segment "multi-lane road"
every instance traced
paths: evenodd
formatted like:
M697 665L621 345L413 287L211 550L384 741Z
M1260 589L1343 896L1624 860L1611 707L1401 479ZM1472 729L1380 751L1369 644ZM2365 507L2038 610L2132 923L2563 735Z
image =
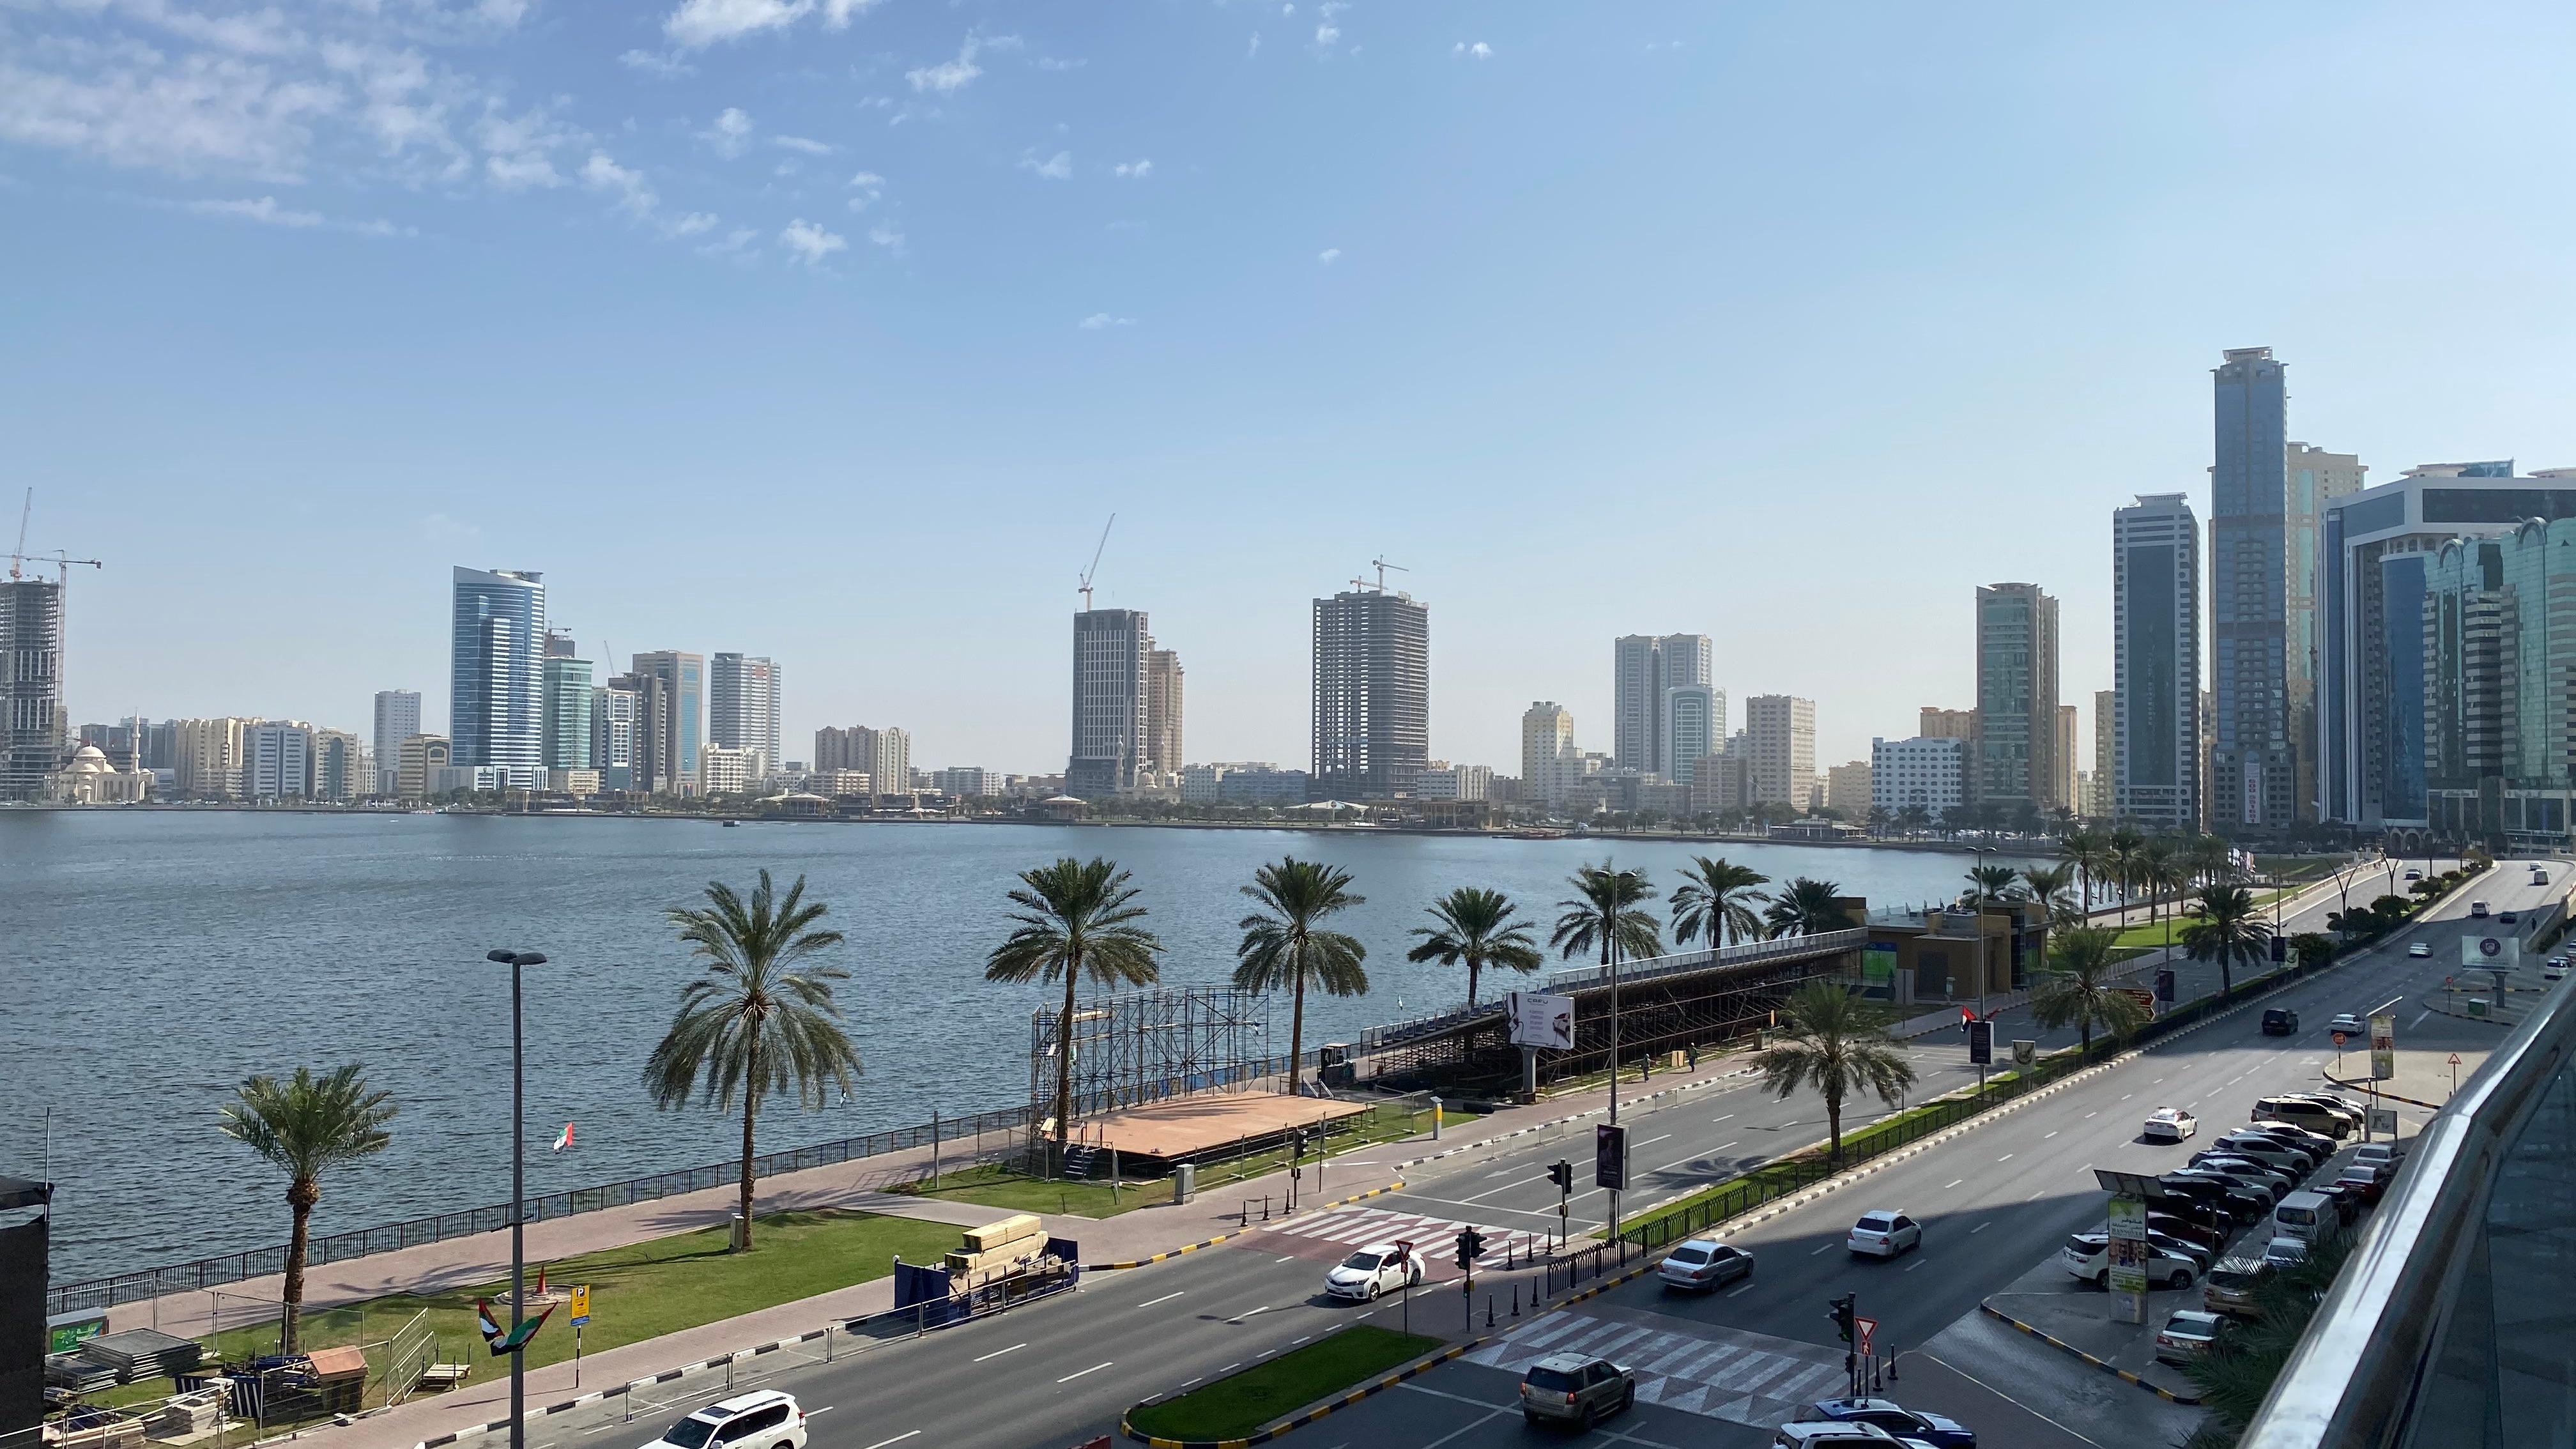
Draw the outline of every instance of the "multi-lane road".
M1582 1347L1661 1368L1648 1405L1603 1427L1596 1442L1761 1444L1788 1405L1832 1392L1841 1370L1825 1300L1855 1291L1886 1343L1912 1349L1939 1335L2102 1213L2090 1166L2177 1164L2189 1151L2135 1145L2137 1119L2157 1104L2194 1105L2215 1124L2233 1120L2256 1093L2315 1084L2327 1016L2440 982L2468 907L2463 899L2397 942L2283 993L2307 1027L2296 1039L2260 1038L2248 1013L2185 1034L2136 1061L2006 1115L1819 1202L1737 1236L1761 1261L1753 1282L1711 1298L1669 1298L1642 1282L1538 1320L1458 1362L1299 1432L1316 1444L1458 1446L1521 1441L1525 1431L1509 1404L1518 1365L1541 1347ZM1590 1122L1409 1168L1405 1190L1261 1231L1145 1269L1087 1275L1079 1293L990 1320L819 1362L782 1354L762 1382L794 1391L812 1412L813 1449L886 1449L895 1444L1044 1449L1111 1432L1127 1404L1183 1389L1356 1320L1468 1337L1446 1242L1458 1222L1477 1223L1492 1241L1472 1332L1483 1333L1482 1290L1509 1291L1502 1264L1554 1229L1559 1194L1545 1170L1562 1157L1578 1166L1571 1224L1578 1235L1599 1225L1607 1205L1590 1181ZM1777 1100L1746 1078L1686 1089L1623 1111L1633 1157L1630 1208L1642 1207L1822 1138L1822 1106L1810 1095ZM1322 1296L1325 1267L1357 1246L1395 1237L1423 1244L1433 1280L1408 1303L1344 1304ZM712 1396L698 1377L666 1385L667 1399L626 1410L619 1400L538 1421L529 1438L545 1446L648 1439L657 1425ZM1927 1224L1926 1250L1890 1264L1857 1262L1840 1249L1852 1215L1869 1206L1903 1207ZM1909 1047L1926 1097L1972 1080L1963 1043L1946 1031ZM2477 892L2499 911L2539 901L2518 863L2507 862ZM2005 1013L1997 1035L2070 1044L2072 1032L2037 1032L2022 1013ZM1970 1386L1950 1386L1958 1406L2014 1414ZM2215 986L2213 969L2185 968L2185 998ZM2332 894L2284 924L2320 930ZM2401 954L2414 932L2437 941L2430 961ZM2140 1404L2106 1404L2103 1418L2133 1420ZM1380 1167L1421 1149L1377 1148Z

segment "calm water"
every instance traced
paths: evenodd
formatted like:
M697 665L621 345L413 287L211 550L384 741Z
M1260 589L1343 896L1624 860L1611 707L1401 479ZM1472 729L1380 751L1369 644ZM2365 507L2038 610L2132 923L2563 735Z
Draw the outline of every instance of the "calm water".
M1230 972L1241 885L1258 863L1295 851L1347 867L1369 900L1346 923L1371 948L1368 998L1310 1003L1309 1044L1454 1003L1464 992L1454 973L1401 960L1424 903L1460 883L1500 887L1548 920L1574 866L1607 854L1603 842L1060 827L802 825L395 815L0 813L0 1173L37 1175L50 1133L57 1281L277 1242L285 1236L284 1185L216 1131L217 1109L244 1075L360 1060L402 1108L385 1155L326 1179L316 1230L334 1232L508 1197L509 1016L506 972L482 959L496 945L545 951L554 963L528 972L526 1013L531 1191L558 1190L732 1156L740 1133L712 1112L656 1113L638 1073L693 966L659 914L719 878L746 887L761 866L788 880L802 872L850 942L834 954L865 1073L856 1101L812 1114L774 1109L762 1119L762 1147L781 1148L1025 1100L1027 1017L1040 989L986 985L981 958L1005 934L1005 893L1015 872L1064 854L1110 854L1132 870L1167 947L1167 982L1221 983ZM1815 874L1876 902L1926 900L1954 893L1968 860L1951 854L1730 844L1713 849L1779 879ZM1627 843L1616 856L1662 876L1708 846ZM566 1120L579 1123L577 1148L555 1157L543 1150Z

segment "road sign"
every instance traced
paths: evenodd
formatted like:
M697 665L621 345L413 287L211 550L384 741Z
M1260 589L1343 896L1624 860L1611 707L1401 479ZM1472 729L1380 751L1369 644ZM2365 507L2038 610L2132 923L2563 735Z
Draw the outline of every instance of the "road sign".
M571 1315L570 1323L575 1327L585 1325L590 1319L590 1286L585 1284L572 1288L568 1305Z
M2330 1035L2335 1046L2340 1050L2347 1042L2350 1034L2342 1030L2333 1030Z
M2394 1013L2379 1013L2369 1017L2371 1060L2370 1076L2374 1080L2386 1080L2394 1077Z
M2159 996L2158 991L2141 988L2115 988L2137 1002L2152 1019L2156 1014L2160 1001L2170 1002L2173 998L2170 994Z
M2455 1069L2462 1064L2462 1060L2460 1056L2457 1052L2453 1052L2448 1055L2447 1064Z
M2026 1067L2035 1064L2036 1056L2036 1041L2029 1039L2015 1039L2012 1044L2012 1054L2015 1065Z
M2398 1134L2398 1115L2394 1108L2373 1108L2369 1110L2370 1129L2374 1134L2384 1133L2393 1139Z
M1865 1358L1871 1355L1875 1330L1878 1325L1878 1320L1867 1317L1855 1316L1854 1325L1856 1332L1856 1352Z

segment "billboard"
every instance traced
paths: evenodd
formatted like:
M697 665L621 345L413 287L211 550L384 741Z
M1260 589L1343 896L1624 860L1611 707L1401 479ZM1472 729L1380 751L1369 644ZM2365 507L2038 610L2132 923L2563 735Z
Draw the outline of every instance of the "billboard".
M2472 934L2461 938L2462 965L2484 969L2510 970L2519 968L2520 942L2518 936L2511 934L2492 935Z
M1510 1042L1514 1045L1556 1050L1571 1050L1574 1043L1574 1002L1572 997L1533 992L1511 992L1507 996L1506 1011L1510 1027Z
M2370 1036L2370 1075L2372 1080L2388 1080L2394 1077L2394 1015L2387 1013L2373 1014L2368 1020Z
M2121 1306L2135 1313L2148 1290L2147 1271L2148 1250L2147 1204L2143 1199L2115 1195L2108 1201L2108 1289L2115 1294L2132 1295L2131 1302ZM2127 1321L2143 1322L2143 1313Z
M1862 982L1865 994L1892 994L1899 957L1898 949L1892 944L1873 942L1865 946L1862 952Z

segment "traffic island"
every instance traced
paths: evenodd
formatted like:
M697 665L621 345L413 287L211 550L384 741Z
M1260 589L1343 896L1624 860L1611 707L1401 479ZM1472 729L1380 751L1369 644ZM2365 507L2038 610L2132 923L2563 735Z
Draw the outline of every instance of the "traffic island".
M2025 1275L2010 1288L1987 1297L1980 1306L1988 1316L2120 1379L2176 1404L2198 1405L2200 1396L2185 1371L2155 1359L2156 1333L2175 1310L2203 1306L2199 1288L2149 1293L2148 1322L2142 1325L2116 1320L2111 1295L2076 1282L2052 1261Z
M1212 1449L1218 1445L1260 1444L1465 1353L1473 1344L1445 1347L1441 1339L1355 1324L1173 1398L1145 1401L1122 1416L1122 1430L1132 1439L1158 1449Z

